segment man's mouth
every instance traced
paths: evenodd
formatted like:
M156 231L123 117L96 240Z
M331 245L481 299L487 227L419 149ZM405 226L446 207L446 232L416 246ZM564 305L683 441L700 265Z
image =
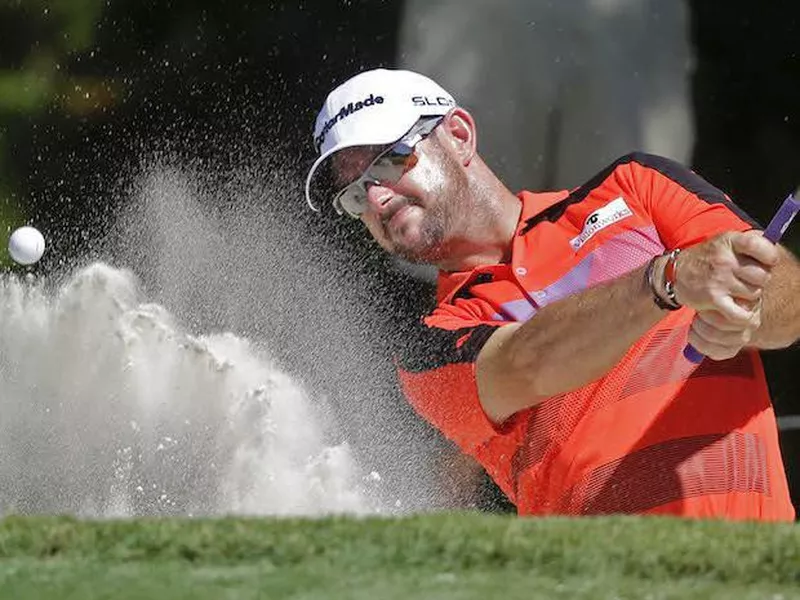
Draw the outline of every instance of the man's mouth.
M397 200L387 212L382 216L381 220L384 228L388 228L396 218L402 218L402 213L412 206L412 202L406 199Z

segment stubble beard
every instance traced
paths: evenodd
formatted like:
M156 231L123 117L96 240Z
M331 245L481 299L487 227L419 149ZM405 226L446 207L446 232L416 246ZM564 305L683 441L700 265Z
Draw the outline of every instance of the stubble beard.
M448 237L454 234L458 226L456 213L465 208L457 199L467 197L468 184L450 156L443 151L439 151L438 155L441 161L442 175L439 179L437 189L433 195L437 200L423 207L424 212L417 241L411 245L395 244L392 253L411 263L437 265L447 253ZM413 199L409 199L411 204L419 204Z
M424 219L420 226L419 240L412 245L395 244L394 254L407 261L416 264L430 264L436 262L441 254L447 228L442 215L436 214L426 214Z

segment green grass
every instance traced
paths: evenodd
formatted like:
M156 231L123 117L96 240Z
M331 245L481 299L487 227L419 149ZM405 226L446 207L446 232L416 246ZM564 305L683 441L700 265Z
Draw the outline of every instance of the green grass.
M800 528L794 525L684 521L652 518L533 519L475 514L439 514L397 519L262 519L82 521L64 518L6 518L0 522L0 599L124 599L145 598L202 600L231 598L354 599L548 599L719 598L785 600L800 597Z

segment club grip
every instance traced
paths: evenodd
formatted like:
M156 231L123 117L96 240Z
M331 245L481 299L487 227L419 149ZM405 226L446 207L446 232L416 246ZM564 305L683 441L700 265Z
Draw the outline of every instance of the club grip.
M784 201L769 223L767 227L764 231L764 237L774 243L778 242L791 223L795 216L800 210L800 202L794 196L800 197L800 187L794 194L790 194ZM687 344L683 352L685 358L693 363L698 364L703 360L704 356L690 344Z
M786 231L798 212L800 212L800 202L795 197L796 194L800 198L800 188L795 194L791 194L787 197L771 220L764 232L764 237L774 243L778 242Z

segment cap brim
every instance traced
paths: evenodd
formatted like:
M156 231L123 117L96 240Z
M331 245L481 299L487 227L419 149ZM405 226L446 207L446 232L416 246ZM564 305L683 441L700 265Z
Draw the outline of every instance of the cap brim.
M396 126L390 130L382 131L383 135L371 136L367 139L353 140L335 145L318 157L312 165L306 178L305 189L306 200L310 208L318 213L321 209L321 199L317 197L322 193L333 193L332 173L330 169L330 159L336 153L344 149L362 146L370 146L391 144L402 138L414 125L420 116L412 113L410 121L406 123L399 121ZM319 183L320 173L324 174L323 181Z
M319 197L325 193L332 193L332 185L330 169L330 159L334 153L347 147L345 144L340 147L335 147L318 157L311 167L307 176L305 184L305 195L308 206L313 210L317 212L321 210L321 201ZM320 178L329 180L326 182L320 182Z

